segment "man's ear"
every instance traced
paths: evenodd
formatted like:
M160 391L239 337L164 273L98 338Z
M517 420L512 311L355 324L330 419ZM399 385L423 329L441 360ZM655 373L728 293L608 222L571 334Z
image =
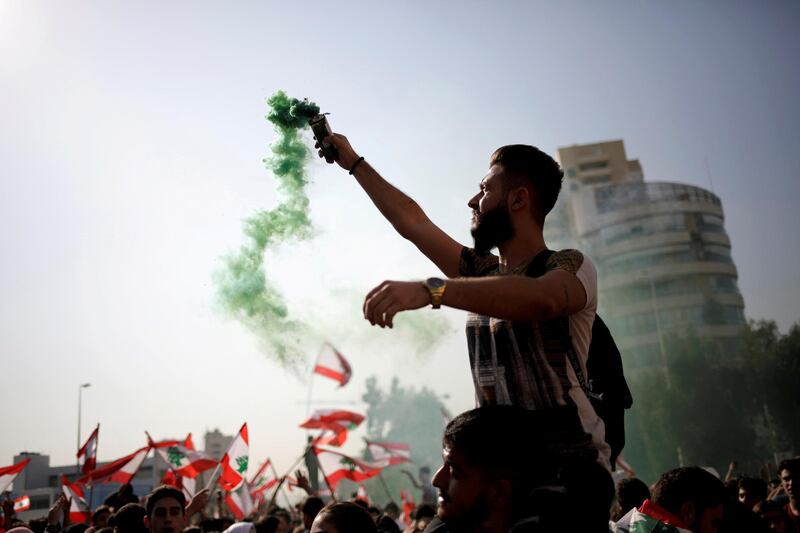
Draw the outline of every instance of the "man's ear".
M681 507L678 515L685 525L689 527L692 527L695 521L696 515L696 508L692 502L684 502Z
M510 192L508 196L509 208L510 211L517 211L527 209L530 204L530 191L525 187L518 187Z

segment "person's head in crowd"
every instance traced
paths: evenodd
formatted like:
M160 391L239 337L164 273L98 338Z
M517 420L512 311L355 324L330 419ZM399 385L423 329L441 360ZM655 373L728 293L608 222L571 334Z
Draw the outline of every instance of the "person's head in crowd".
M418 474L420 482L424 485L431 485L431 468L427 465L419 468Z
M779 533L789 533L791 530L791 525L785 512L782 505L776 502L769 500L763 500L754 507L753 511L767 524L771 531Z
M273 515L262 518L255 522L255 529L256 533L277 533L280 526L280 521L278 517Z
M203 533L220 533L226 529L232 522L230 519L224 518L204 518L198 523Z
M72 524L66 528L65 533L85 533L88 529L88 525L84 523L78 523Z
M182 491L172 486L163 485L158 487L148 495L146 505L146 515L144 519L144 523L151 533L177 533L184 528L186 499Z
M189 525L191 526L184 527L182 531L182 533L203 533L201 528L199 526L195 525Z
M302 521L305 528L310 530L312 524L317 515L324 506L323 500L315 496L308 496L302 506L301 512L302 516Z
M235 522L226 528L223 533L255 533L255 525L251 522Z
M391 501L384 506L384 514L390 517L391 519L396 520L399 518L400 514L399 506L395 502Z
M466 524L489 524L498 531L507 530L516 522L522 520L554 520L558 512L555 502L566 505L565 484L569 484L573 503L584 507L578 519L607 528L614 489L613 482L607 471L596 462L596 455L581 457L577 453L569 459L559 455L561 447L556 444L557 439L581 428L569 425L564 417L541 411L530 411L520 407L495 405L478 408L458 415L446 427L443 440L443 464L433 477L433 484L439 491L438 517L453 527Z
M375 506L368 506L368 511L370 515L376 523L378 519L381 515L382 514L379 508Z
M33 530L23 525L19 525L11 528L6 531L6 533L33 533ZM19 521L20 522L24 523L25 522Z
M431 521L437 513L436 509L430 505L424 504L420 504L414 511L413 516L414 524L417 530L423 531Z
M792 505L796 508L800 502L798 496L800 493L800 456L794 458L785 460L780 463L778 467L778 472L782 485L788 496Z
M722 482L704 469L697 467L682 467L663 473L653 488L651 499L654 503L676 516L694 533L717 533L723 514L723 504L726 499L724 487Z
M91 519L91 525L97 529L105 527L108 525L108 520L112 512L112 508L108 505L103 504L97 507L92 514Z
M400 528L396 521L386 514L381 514L378 518L376 522L377 528L377 533L400 533Z
M352 499L351 502L365 509L366 510L368 510L369 506L367 502L359 498L355 497L355 494Z
M758 503L767 497L767 485L762 479L747 477L741 477L738 482L738 501L745 505L747 508L751 509Z
M330 504L324 507L318 514L312 525L310 533L377 533L377 526L370 516L366 509L352 502L341 502Z
M146 515L146 509L141 504L135 503L126 503L112 515L115 533L146 533L147 529L144 524L144 518Z
M47 516L39 518L30 520L27 525L34 533L44 533L45 529L47 525Z
M612 514L612 519L617 521L632 509L640 507L643 502L650 497L650 491L647 485L641 480L637 478L624 478L617 483L617 497L614 511Z
M277 508L272 510L270 514L278 518L279 522L277 533L288 533L291 523L291 516L289 512L281 508Z
M771 492L777 489L781 486L781 482L779 477L774 477L768 481L768 491Z

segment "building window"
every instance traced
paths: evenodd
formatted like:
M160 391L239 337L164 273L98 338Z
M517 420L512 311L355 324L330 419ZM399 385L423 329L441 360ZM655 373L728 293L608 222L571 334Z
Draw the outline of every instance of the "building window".
M51 504L49 495L35 495L30 497L30 509L33 510L49 509Z
M596 169L602 169L608 167L608 161L597 161L593 162L583 163L579 165L579 171L586 171Z

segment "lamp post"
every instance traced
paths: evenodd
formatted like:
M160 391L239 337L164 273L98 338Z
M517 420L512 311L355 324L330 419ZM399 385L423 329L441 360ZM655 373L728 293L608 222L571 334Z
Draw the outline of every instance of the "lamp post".
M91 386L91 383L84 383L79 385L78 404L78 414L77 437L77 444L76 451L80 450L81 446L81 410L82 390ZM76 464L76 477L80 477L80 466L79 459L77 459Z

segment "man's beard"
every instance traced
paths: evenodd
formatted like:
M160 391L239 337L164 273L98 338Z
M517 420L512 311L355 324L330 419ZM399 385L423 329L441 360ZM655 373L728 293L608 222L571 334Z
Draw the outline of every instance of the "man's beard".
M492 249L509 240L514 236L514 231L511 220L509 211L506 205L502 204L484 213L479 213L477 221L471 230L471 233L474 239L474 248L478 253L485 254L491 251Z

